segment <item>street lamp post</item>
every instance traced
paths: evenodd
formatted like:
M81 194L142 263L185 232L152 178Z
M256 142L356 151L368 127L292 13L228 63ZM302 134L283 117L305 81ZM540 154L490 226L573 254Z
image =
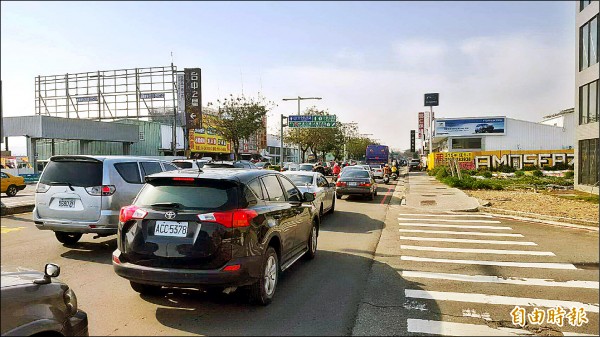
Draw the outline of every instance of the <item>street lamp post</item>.
M298 104L298 108L297 115L300 115L301 112L300 103L301 100L320 100L323 98L319 97L303 97L297 96L297 98L284 98L283 101L286 101L297 100ZM300 163L300 152L301 154L300 144L298 144L298 163Z

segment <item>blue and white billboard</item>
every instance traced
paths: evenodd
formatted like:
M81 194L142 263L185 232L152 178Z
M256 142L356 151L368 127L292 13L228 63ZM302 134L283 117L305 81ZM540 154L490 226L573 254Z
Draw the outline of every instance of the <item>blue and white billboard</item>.
M435 136L463 136L486 135L505 135L506 117L491 117L489 118L471 118L449 119L435 119L435 130L434 132Z

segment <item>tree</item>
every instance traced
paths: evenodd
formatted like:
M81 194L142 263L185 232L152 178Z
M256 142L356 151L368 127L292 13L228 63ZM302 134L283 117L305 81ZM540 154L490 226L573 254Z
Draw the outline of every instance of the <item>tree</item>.
M260 97L256 99L243 96L235 97L231 94L230 97L222 100L217 100L217 111L214 118L209 118L205 120L207 127L212 127L220 135L232 144L234 152L235 160L237 160L239 156L240 140L247 139L258 131L263 126L263 118L274 104L273 102L268 102ZM209 107L213 103L208 103Z
M359 160L361 160L365 158L367 146L371 144L378 144L367 137L354 137L347 140L347 150L349 158Z

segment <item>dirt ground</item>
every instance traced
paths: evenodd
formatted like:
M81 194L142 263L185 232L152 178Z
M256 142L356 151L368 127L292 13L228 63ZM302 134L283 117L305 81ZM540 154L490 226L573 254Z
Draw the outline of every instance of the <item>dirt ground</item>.
M464 192L471 196L491 203L490 207L516 211L533 213L556 217L561 217L589 221L589 225L593 225L598 226L599 218L599 204L586 201L565 199L546 192L539 192L516 190L481 190L469 191L465 190ZM579 195L581 194L573 190L566 192L561 192L573 195Z

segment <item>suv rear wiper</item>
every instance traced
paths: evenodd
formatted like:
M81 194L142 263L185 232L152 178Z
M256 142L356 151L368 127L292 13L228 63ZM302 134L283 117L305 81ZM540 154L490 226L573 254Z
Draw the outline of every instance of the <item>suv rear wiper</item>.
M162 208L160 207L169 208L175 208L179 209L180 208L184 208L184 205L180 204L181 203L169 202L165 202L161 203L156 203L149 205L153 207L157 207Z
M54 186L62 186L67 185L72 191L76 191L75 190L70 182L59 182L49 181L51 182L46 182L43 184Z

